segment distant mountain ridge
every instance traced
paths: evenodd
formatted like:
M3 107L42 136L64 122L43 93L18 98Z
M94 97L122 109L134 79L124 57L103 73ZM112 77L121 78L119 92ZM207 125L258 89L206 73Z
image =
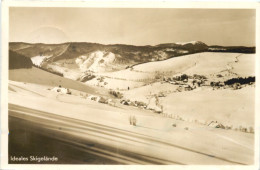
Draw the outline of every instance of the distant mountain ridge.
M236 47L210 46L200 41L193 41L189 42L166 43L153 46L148 45L144 46L140 46L120 44L110 44L106 45L102 44L85 42L70 42L58 44L47 44L39 43L33 44L21 42L9 42L9 50L13 51L17 54L30 58L35 66L54 71L63 72L67 69L72 70L78 69L82 72L88 71L97 72L115 71L124 69L138 64L155 61L160 61L179 56L201 52L226 52L249 53L255 53L255 47L241 47L243 46Z
M133 65L154 61L159 61L183 55L188 54L206 51L209 47L207 45L201 42L196 42L180 44L161 44L154 46L139 46L120 44L113 44L105 45L96 43L80 42L71 42L59 44L44 44L40 43L34 44L19 42L10 42L9 45L9 49L17 53L32 59L33 63L37 66L42 67L48 69L57 69L56 65L69 68L80 68L82 72L89 70L96 72L109 71L113 71L120 70Z
M53 60L55 61L63 59L69 59L78 57L79 55L83 55L91 52L98 51L103 51L110 52L121 55L125 58L139 62L141 61L152 60L153 56L155 55L154 59L156 59L156 54L155 56L156 51L165 51L169 55L168 58L176 56L183 55L184 52L179 50L187 50L188 55L190 53L199 52L207 50L208 46L202 42L198 43L177 44L171 43L165 44L161 44L154 46L139 46L120 44L113 44L105 45L96 43L80 42L71 42L59 44L45 44L39 43L35 44L16 42L10 42L9 45L9 49L17 52L31 58L32 57L40 55L48 56L53 55ZM138 55L137 52L144 54L145 55Z

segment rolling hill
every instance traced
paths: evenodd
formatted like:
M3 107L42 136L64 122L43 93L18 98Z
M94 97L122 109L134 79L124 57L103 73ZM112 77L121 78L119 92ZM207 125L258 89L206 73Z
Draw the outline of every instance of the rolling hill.
M31 60L28 58L11 50L9 50L9 69L13 69L26 68L31 68L33 64Z
M108 95L108 91L105 90L105 89L101 91L98 87L91 87L87 85L80 82L65 78L34 67L27 69L15 69L9 70L9 80L17 82L29 83L41 85L51 88L59 86L59 85L66 88L72 89L83 92L91 94L97 94Z

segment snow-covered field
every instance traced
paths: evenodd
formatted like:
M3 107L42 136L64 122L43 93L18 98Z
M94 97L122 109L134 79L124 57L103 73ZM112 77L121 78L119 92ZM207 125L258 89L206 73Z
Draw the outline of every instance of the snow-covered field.
M162 92L166 94L168 94L172 93L176 90L178 86L167 83L162 83L156 82L158 83L153 83L143 86L139 88L131 89L127 91L124 92L124 96L132 100L141 101L147 103L148 103L149 99L153 96Z
M135 66L134 69L135 70L142 72L172 72L173 75L178 73L182 73L191 74L189 75L197 74L208 75L220 72L226 69L227 69L227 65L231 62L235 62L236 58L236 57L240 55L239 53L221 53L205 52L203 53L199 53L187 55L179 57L172 58L167 60L147 63ZM247 56L247 53L243 55ZM249 59L250 61L253 59Z
M124 149L135 153L153 157L158 160L164 160L182 163L183 164L252 164L254 151L253 147L254 139L254 134L217 129L193 123L162 117L148 111L117 105L115 107L88 100L79 96L60 94L46 89L41 86L27 83L27 84L9 81L9 103L20 106L50 113L50 114L59 115L78 120L96 123L101 125L115 128L134 133L139 136L142 135L149 135L150 140L146 140L144 144L142 139L136 140L127 140L119 144L120 140L115 136L109 135L109 141L105 140L107 138L99 139L99 143L104 143L110 146L116 146L119 150ZM137 120L137 126L133 126L129 125L129 115L134 115ZM76 137L79 132L73 133L68 131L65 126L62 133L69 134ZM49 118L44 118L46 122ZM91 136L82 136L87 137L91 138ZM30 114L24 112L22 114ZM172 126L174 123L176 127Z
M232 64L233 70L232 70L233 72L238 74L240 76L244 77L251 76L255 76L255 56L256 58L255 54L243 54L238 57L237 58L236 62Z
M146 84L145 83L141 81L138 82L138 81L125 80L109 78L105 77L102 82L101 82L95 78L86 82L87 85L97 86L107 88L105 89L122 90L127 90L129 86L130 89L135 88L141 87Z
M248 130L254 129L254 113L255 85L246 85L236 90L226 87L216 89L205 85L189 91L177 91L180 85L172 84L156 77L158 73L163 73L163 76L176 76L184 73L190 75L197 74L206 76L209 81L222 81L228 78L254 76L254 54L225 53L206 53L194 54L173 58L163 61L153 62L137 65L131 68L113 72L95 73L95 78L84 83L75 81L76 74L82 73L79 69L74 72L69 69L59 67L61 72L67 72L69 79L46 72L37 68L9 70L9 103L14 105L45 112L52 115L63 116L70 120L74 119L98 124L98 125L120 130L134 135L126 135L109 132L96 133L100 138L88 136L80 124L76 125L67 121L69 126L73 126L72 131L64 129L61 133L88 138L108 146L126 150L135 154L151 157L165 164L177 163L188 164L254 164L254 133ZM121 92L124 100L139 101L147 104L147 109L120 104L120 100L109 94L109 88ZM88 99L91 94L115 100L114 105L101 103ZM89 59L82 57L76 60L82 70L89 69ZM60 93L50 90L60 85L73 91L71 95ZM134 116L137 120L137 126L129 125L129 116ZM209 125L213 120L222 124L224 128L216 128ZM163 113L157 114L148 108L160 107ZM100 62L104 56L100 53L95 54L98 61L93 61L92 66L96 62ZM51 118L22 112L31 116L37 116L47 121ZM139 136L149 135L149 140ZM240 128L246 128L248 132L242 132ZM113 57L108 55L108 63ZM223 77L217 77L220 73ZM95 58L94 53L92 59Z
M128 69L123 70L109 73L100 73L96 75L111 77L112 78L113 78L125 80L142 81L144 81L148 79L148 80L150 79L154 79L154 73L150 73L140 72L134 70Z
M208 124L212 121L216 121L220 122L224 125L233 126L234 130L235 128L239 129L239 126L246 127L254 127L254 98L255 88L251 86L243 88L239 90L226 89L211 91L213 90L187 91L188 92L174 93L170 94L164 98L162 98L161 103L164 107L164 112L170 114L176 114L186 120L196 120Z

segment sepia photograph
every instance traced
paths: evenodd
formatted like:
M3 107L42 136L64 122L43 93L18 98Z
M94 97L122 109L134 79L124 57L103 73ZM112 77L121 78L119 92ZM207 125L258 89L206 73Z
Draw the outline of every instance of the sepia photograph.
M215 8L138 8L126 7L122 8L104 7L9 7L8 44L8 142L8 164L110 165L255 165L255 134L256 46L256 9Z

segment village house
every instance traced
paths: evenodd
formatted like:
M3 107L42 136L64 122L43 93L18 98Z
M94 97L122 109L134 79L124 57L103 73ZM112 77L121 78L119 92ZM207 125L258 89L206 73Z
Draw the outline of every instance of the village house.
M193 88L189 85L184 85L184 90L187 91L191 91L192 89Z

